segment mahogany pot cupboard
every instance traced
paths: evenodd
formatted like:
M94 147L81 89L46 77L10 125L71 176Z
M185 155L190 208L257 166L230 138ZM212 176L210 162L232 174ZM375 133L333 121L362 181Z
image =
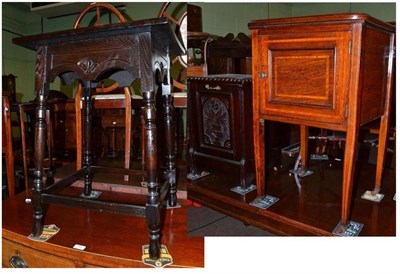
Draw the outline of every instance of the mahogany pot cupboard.
M300 125L301 145L301 168L307 169L307 149L308 127L316 127L346 132L346 142L342 183L342 198L340 228L342 232L349 225L357 140L360 126L376 119L380 119L379 143L374 194L379 192L382 178L383 164L387 138L388 116L390 112L394 63L395 27L364 14L350 13L346 14L337 14L262 20L254 20L248 25L252 32L253 112L257 194L263 197L266 188L265 183L264 120L276 121Z

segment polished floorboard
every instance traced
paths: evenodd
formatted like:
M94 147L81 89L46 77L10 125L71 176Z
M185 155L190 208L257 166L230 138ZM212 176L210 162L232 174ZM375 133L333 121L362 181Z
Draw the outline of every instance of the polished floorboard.
M148 244L148 230L145 218L96 211L50 204L45 217L45 224L54 224L60 228L59 232L45 243L38 243L27 240L23 241L40 249L40 244L50 244L71 249L76 244L85 245L86 249L82 252L82 256L88 256L92 255L101 258L116 258L108 263L113 267L147 267L141 262L142 252L142 246ZM187 237L187 210L184 200L179 200L182 208L166 209L161 210L161 244L166 246L173 259L172 267L204 267L204 239L200 237ZM3 233L14 234L18 237L26 237L31 233L32 223L32 205L25 203L25 193L20 193L15 197L2 202L2 225ZM103 200L121 202L143 205L146 203L146 197L142 195L137 195L122 193L103 191L97 200ZM81 188L69 187L63 191L63 195L78 195L83 192ZM98 262L101 267L106 262Z
M340 221L341 208L342 172L343 165L342 161L325 161L309 160L309 168L315 173L302 179L297 184L294 176L290 176L288 169L293 167L280 169L276 171L271 167L267 171L266 193L280 199L267 209L260 209L248 204L256 198L256 190L244 195L240 195L229 190L239 183L238 179L213 171L206 177L193 181L188 180L188 199L192 200L227 216L237 219L243 223L258 227L272 234L294 236L332 235L332 231ZM375 170L375 165L368 163L365 153L360 152L356 167L354 179L354 189L352 199L351 220L365 225L358 236L396 236L396 202L393 198L396 192L396 170L391 168L385 168L381 191L385 196L381 202L377 203L361 199L362 194L367 190L372 190L374 186ZM207 229L203 228L202 236L228 236L230 231L222 230L217 234L212 228L212 223ZM190 220L195 219L189 216L188 221L191 228Z

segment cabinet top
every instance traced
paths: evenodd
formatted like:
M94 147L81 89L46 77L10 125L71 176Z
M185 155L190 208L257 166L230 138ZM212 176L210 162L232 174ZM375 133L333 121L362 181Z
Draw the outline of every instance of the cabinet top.
M136 35L142 33L151 33L154 46L167 45L171 54L183 54L184 52L181 44L169 25L168 20L165 16L160 18L155 18L135 21L96 26L91 26L82 28L66 30L48 33L15 38L13 39L13 43L32 50L37 50L38 46L62 44L69 42L84 41L82 40L90 41L124 35Z
M322 15L304 16L298 17L280 18L268 19L254 20L248 24L249 29L254 29L265 28L275 26L291 25L306 24L311 24L322 23L326 24L337 23L365 23L375 25L385 29L389 31L394 32L395 30L395 26L384 22L368 15L363 13L340 13L338 14L328 14Z

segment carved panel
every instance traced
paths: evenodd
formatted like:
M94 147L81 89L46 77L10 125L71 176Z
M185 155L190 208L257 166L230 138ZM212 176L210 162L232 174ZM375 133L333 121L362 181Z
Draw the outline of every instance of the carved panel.
M99 63L95 60L89 58L85 58L77 62L77 64L82 70L85 74L90 74L94 72L95 70L99 65Z
M203 97L204 102L203 103L203 140L204 144L214 145L226 148L231 148L231 133L229 121L229 113L227 105L223 101L218 98L214 97L207 98Z

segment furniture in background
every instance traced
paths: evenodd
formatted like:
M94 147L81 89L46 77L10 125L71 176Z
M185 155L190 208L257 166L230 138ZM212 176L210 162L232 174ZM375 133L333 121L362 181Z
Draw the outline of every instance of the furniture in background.
M149 254L152 259L158 259L160 255L160 205L169 191L168 204L173 207L177 205L176 190L176 177L175 158L172 150L174 137L171 93L171 87L169 82L170 54L183 55L183 50L168 24L168 19L163 17L138 21L88 27L30 36L14 38L13 43L36 51L37 56L35 89L38 105L36 116L35 162L36 166L32 200L34 221L32 233L33 237L39 237L43 229L43 218L47 204L53 203L138 216L146 216L149 235ZM129 87L136 78L141 78L141 91L143 96L144 110L145 150L147 185L148 190L146 207L130 204L93 200L92 181L93 173L102 172L134 175L138 173L132 170L92 166L92 151L93 137L91 133L92 123L92 91L103 79L110 79L119 83L120 87ZM61 179L51 186L43 188L42 173L45 146L43 139L46 128L45 115L49 85L57 76L61 77L68 86L79 80L83 87L83 167L66 178ZM165 121L165 130L166 159L165 184L159 187L157 175L157 137L156 122L159 118ZM84 191L80 197L62 195L57 193L82 177L84 180ZM96 23L100 23L100 8L105 8L114 13L120 13L114 7L103 3L94 3L82 11L77 21L91 9L96 9L97 19ZM164 117L155 117L155 88L160 88L164 99Z
M188 179L197 179L210 172L218 171L228 174L236 174L239 179L240 190L246 191L254 186L254 162L252 116L252 94L251 75L230 74L210 75L203 77L189 77L189 108L190 134L189 163L190 171Z
M201 7L192 4L188 4L187 11L188 9L188 18L187 41L187 51L188 57L187 76L204 76L208 74L206 61L207 57L207 44L212 40L212 36L208 33L203 31L202 22L202 11Z
M254 132L259 132L254 137L257 189L259 197L265 197L265 182L264 119L300 125L301 139L301 167L304 171L307 167L308 127L317 127L346 132L346 145L344 159L341 219L333 233L339 235L357 235L362 225L350 220L356 145L360 126L375 119L380 119L379 147L374 191L379 193L383 169L383 161L387 138L388 116L390 111L393 75L393 67L395 27L364 14L337 14L294 18L259 20L252 21L248 26L252 31L253 73L253 110Z
M107 112L112 115L102 116L101 120L102 136L102 143L103 147L102 156L103 156L107 147L107 143L109 143L111 147L112 155L116 157L116 144L117 140L116 135L116 131L120 128L125 128L124 153L124 168L129 170L130 166L132 140L132 103L135 103L136 108L142 106L142 98L137 102L132 102L133 97L131 95L130 87L119 88L119 83L114 83L108 87L104 87L104 81L100 87L96 87L96 95L93 96L94 102L94 107L98 109L108 110L113 109L125 109L125 114L123 118L121 115L113 115L117 112ZM76 126L78 130L76 132L77 144L77 169L82 168L82 85L79 83L75 99ZM85 14L83 11L74 24L73 29L80 28L80 22ZM125 18L117 11L114 12L120 22L125 22ZM106 134L109 128L111 132L109 142L105 142ZM130 176L126 175L124 177L124 181L128 181ZM86 10L90 10L89 6ZM99 20L96 24L100 24Z
M17 77L12 74L7 75L2 75L2 145L2 155L4 154L5 157L6 167L7 189L9 197L13 197L15 194L15 163L18 158L14 152L20 148L20 140L12 133L16 131L15 128L19 126L19 116L18 103L16 99L16 79ZM2 188L6 186L2 184Z
M16 98L16 78L18 77L12 74L7 75L2 75L2 95L7 96L10 106L9 111L11 127L12 136L13 146L14 151L21 149L21 143L18 134L15 134L18 132L19 124L20 117L19 116L18 102ZM18 160L18 157L15 158Z
M172 61L171 66L178 65L180 66L180 71L172 79L172 83L174 90L172 93L173 101L173 105L175 109L177 119L176 130L177 139L176 137L177 148L179 145L179 140L184 139L183 144L184 148L189 142L189 124L184 122L184 110L187 109L187 76L206 75L206 65L203 58L200 65L196 63L194 55L189 52L192 47L200 46L205 49L204 43L210 36L208 33L202 32L202 18L201 7L190 4L187 4L187 11L186 11L179 15L172 16L173 12L169 11L170 3L166 2L161 8L158 14L158 18L164 16L170 19L170 21L175 27L175 31L182 40L185 51L184 54L176 56ZM181 131L183 136L187 135L186 138L181 138L180 135ZM186 135L182 129L185 129L186 126Z
M207 56L206 61L209 74L251 74L251 39L243 33L240 33L235 37L231 32L224 37L213 38L207 45Z
M75 152L77 148L76 137L76 132L77 128L76 124L75 103L73 99L57 99L55 100L49 100L49 104L51 116L53 131L53 145L54 155L59 160L70 157L71 155L75 155Z
M15 170L14 161L14 153L13 146L12 133L10 113L10 104L8 96L3 95L2 98L2 154L5 154L6 166L6 173L8 193L9 197L14 197L15 193L15 181L14 174Z
M13 104L17 102L16 95L16 80L17 76L12 75L14 74L11 74L7 75L2 75L2 95L3 95L7 96L10 103L11 104Z
M116 83L107 88L101 87L96 88L96 94L92 96L94 109L101 110L119 109L123 110L124 114L123 116L119 113L113 112L108 115L101 115L102 141L103 146L102 157L106 152L108 143L110 144L112 153L116 156L116 131L121 128L125 130L124 151L124 169L130 169L130 164L132 141L132 110L140 108L143 104L143 98L138 96L132 96L129 87L118 89L118 83ZM82 145L82 88L80 84L75 97L75 103L76 125L77 129L76 134L77 143ZM77 169L79 170L82 166L82 146L77 144ZM108 130L111 130L110 135L109 142L105 142L106 136ZM128 181L130 176L126 175L124 177L124 181Z

